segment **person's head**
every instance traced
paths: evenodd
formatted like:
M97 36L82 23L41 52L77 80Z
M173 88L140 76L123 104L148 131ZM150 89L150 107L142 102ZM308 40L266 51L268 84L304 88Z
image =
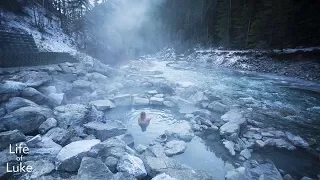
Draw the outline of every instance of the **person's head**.
M140 113L140 119L146 119L146 113L144 111Z

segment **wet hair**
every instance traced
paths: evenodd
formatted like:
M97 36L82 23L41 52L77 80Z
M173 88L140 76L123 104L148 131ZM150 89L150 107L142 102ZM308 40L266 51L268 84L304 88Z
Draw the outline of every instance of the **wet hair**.
M140 113L140 119L145 119L146 117L146 113L144 111Z

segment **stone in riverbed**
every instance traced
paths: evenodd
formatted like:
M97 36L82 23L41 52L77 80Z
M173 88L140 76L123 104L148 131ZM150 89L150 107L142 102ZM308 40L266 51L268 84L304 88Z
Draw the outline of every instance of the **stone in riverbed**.
M170 128L165 131L166 136L167 134L168 139L174 139L176 138L187 142L191 141L194 136L190 125L189 122L185 121L183 121L181 122L176 124Z
M295 146L294 146L290 143L282 139L274 139L270 138L266 140L263 142L267 145L265 146L276 146L278 148L284 148L288 150L294 150L296 149Z
M76 171L79 169L82 158L87 156L88 153L92 147L100 143L100 140L96 139L91 139L93 140L84 140L73 142L63 147L59 153L56 158L56 162L57 170L60 170L72 172Z
M239 136L240 126L238 123L232 122L228 122L226 123L220 127L220 135L225 136L223 137L233 136L231 135L235 134L237 138L238 134Z
M247 179L261 179L276 180L280 180L284 179L282 178L280 173L276 167L271 163L264 163L266 164L261 164L256 167L253 168L249 170Z
M246 170L245 167L240 167L238 168L227 172L227 173L225 177L226 180L246 180L245 171Z
M10 144L12 144L20 142L25 140L26 139L25 135L18 130L13 130L11 131L1 132L0 135L0 150L4 149L9 147Z
M284 133L286 134L288 140L296 146L298 146L304 148L308 148L309 146L309 144L303 139L299 136L296 136L289 132Z
M67 144L71 138L71 132L61 128L57 127L56 127L52 129L47 132L44 136L44 137L48 137L52 139L52 140L58 144L62 145L63 146Z
M37 130L40 125L48 118L52 117L52 112L50 109L39 107L27 106L29 107L23 107L16 110L8 114L4 117L0 119L0 123L4 125L8 130L12 130L16 129L19 130L24 133L31 133Z
M149 105L149 99L145 98L138 97L134 97L133 100L133 105L144 106Z
M242 114L239 110L235 109L233 109L229 111L228 112L221 116L221 119L225 122L236 122L237 124L241 124L245 123L246 119L245 121L245 118L243 118Z
M164 99L162 98L155 97L151 97L150 100L150 104L153 105L163 105Z
M251 151L247 149L245 149L241 151L240 154L242 156L246 159L249 159L251 156Z
M262 137L259 133L252 131L247 131L244 135L243 133L243 137L247 137L246 138L259 140L263 138Z
M114 98L113 100L115 105L118 106L131 106L132 104L132 96L129 94L122 94L124 95L119 95L115 97Z
M165 146L165 153L167 156L171 156L183 153L187 147L185 142L183 141L176 140L172 140L172 141L167 142Z
M101 111L105 111L116 107L111 101L106 99L107 100L101 100L91 101L90 103L97 108L97 110Z
M230 154L233 156L235 155L235 148L234 150L235 146L235 145L232 141L224 140L223 142L224 146L228 149Z
M113 175L111 171L108 168L100 159L96 159L88 157L84 157L81 162L80 168L78 169L77 180L100 180L111 179L111 178Z
M126 126L122 123L119 121L108 121L105 123L100 122L96 121L93 121L86 124L84 124L84 126L88 134L93 134L94 136L102 141L103 141L111 137L118 136L124 134L127 130Z
M134 176L139 179L144 177L147 176L147 173L144 165L142 160L139 158L135 156L129 154L125 154L125 155L121 157L117 166L117 170L120 172L125 172Z
M265 145L265 143L261 140L256 140L255 142L255 146L259 148L263 148Z
M160 174L151 179L152 180L178 180L174 178L173 178L165 173L161 173L163 174Z
M208 109L214 111L219 112L223 112L227 111L227 106L217 101L214 101L210 103L207 107Z
M80 104L66 104L68 105L60 106L54 108L54 115L55 115L58 122L58 126L64 128L68 128L69 126L73 127L74 126L81 125L89 121L89 118L86 118L89 116L90 112L88 107L84 105Z
M42 134L44 134L51 129L57 126L57 120L53 118L49 118L45 121L39 126L38 131Z
M9 113L15 111L17 109L22 108L20 107L33 106L38 106L37 104L29 100L19 97L12 97L14 98L10 98L8 103L5 104L4 107L6 109L7 113Z

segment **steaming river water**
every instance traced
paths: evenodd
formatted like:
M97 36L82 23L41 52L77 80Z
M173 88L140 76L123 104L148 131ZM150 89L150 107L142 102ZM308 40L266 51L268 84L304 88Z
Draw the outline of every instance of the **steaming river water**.
M125 81L134 83L130 84L140 84L135 82L148 82L155 86L160 82L165 82L170 86L176 86L178 90L183 89L175 93L180 96L186 93L182 91L191 87L197 88L198 90L210 92L214 99L219 99L229 107L236 107L242 110L246 118L261 122L278 130L289 131L304 138L309 142L312 142L312 149L320 148L320 88L319 84L271 75L236 71L222 68L215 68L183 61L158 61L154 59L134 61L121 68L126 74ZM136 107L132 108L117 108L107 113L105 117L115 119L120 119L127 124L129 132L135 137L135 144L147 144L163 133L166 128L175 126L183 116L176 110L170 110L165 108L159 109L152 107ZM239 162L238 157L232 157L222 145L219 134L213 134L213 138L207 138L213 132L195 137L188 145L185 153L172 157L179 161L197 169L201 169L210 173L218 179L224 179L225 173L229 170L233 168L234 164ZM308 175L312 177L316 177L318 169L320 171L318 159L315 161L308 153L298 150L291 152L279 150L274 150L271 152L254 152L253 158L268 158L272 160L278 168L284 169L287 173L300 177L304 175ZM146 132L142 132L140 128L137 124L138 115L142 110L145 111L153 117L151 123ZM132 87L125 89L123 93L141 94L148 90L153 90L153 88L143 87ZM213 114L214 118L221 118L221 113Z

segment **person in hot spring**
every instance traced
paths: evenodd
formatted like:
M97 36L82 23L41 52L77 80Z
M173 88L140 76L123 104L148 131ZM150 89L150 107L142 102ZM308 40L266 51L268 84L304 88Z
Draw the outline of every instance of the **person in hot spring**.
M146 117L146 113L145 112L141 112L140 114L140 118L138 119L138 123L141 128L142 131L145 132L147 127L150 123L151 119L150 117Z

